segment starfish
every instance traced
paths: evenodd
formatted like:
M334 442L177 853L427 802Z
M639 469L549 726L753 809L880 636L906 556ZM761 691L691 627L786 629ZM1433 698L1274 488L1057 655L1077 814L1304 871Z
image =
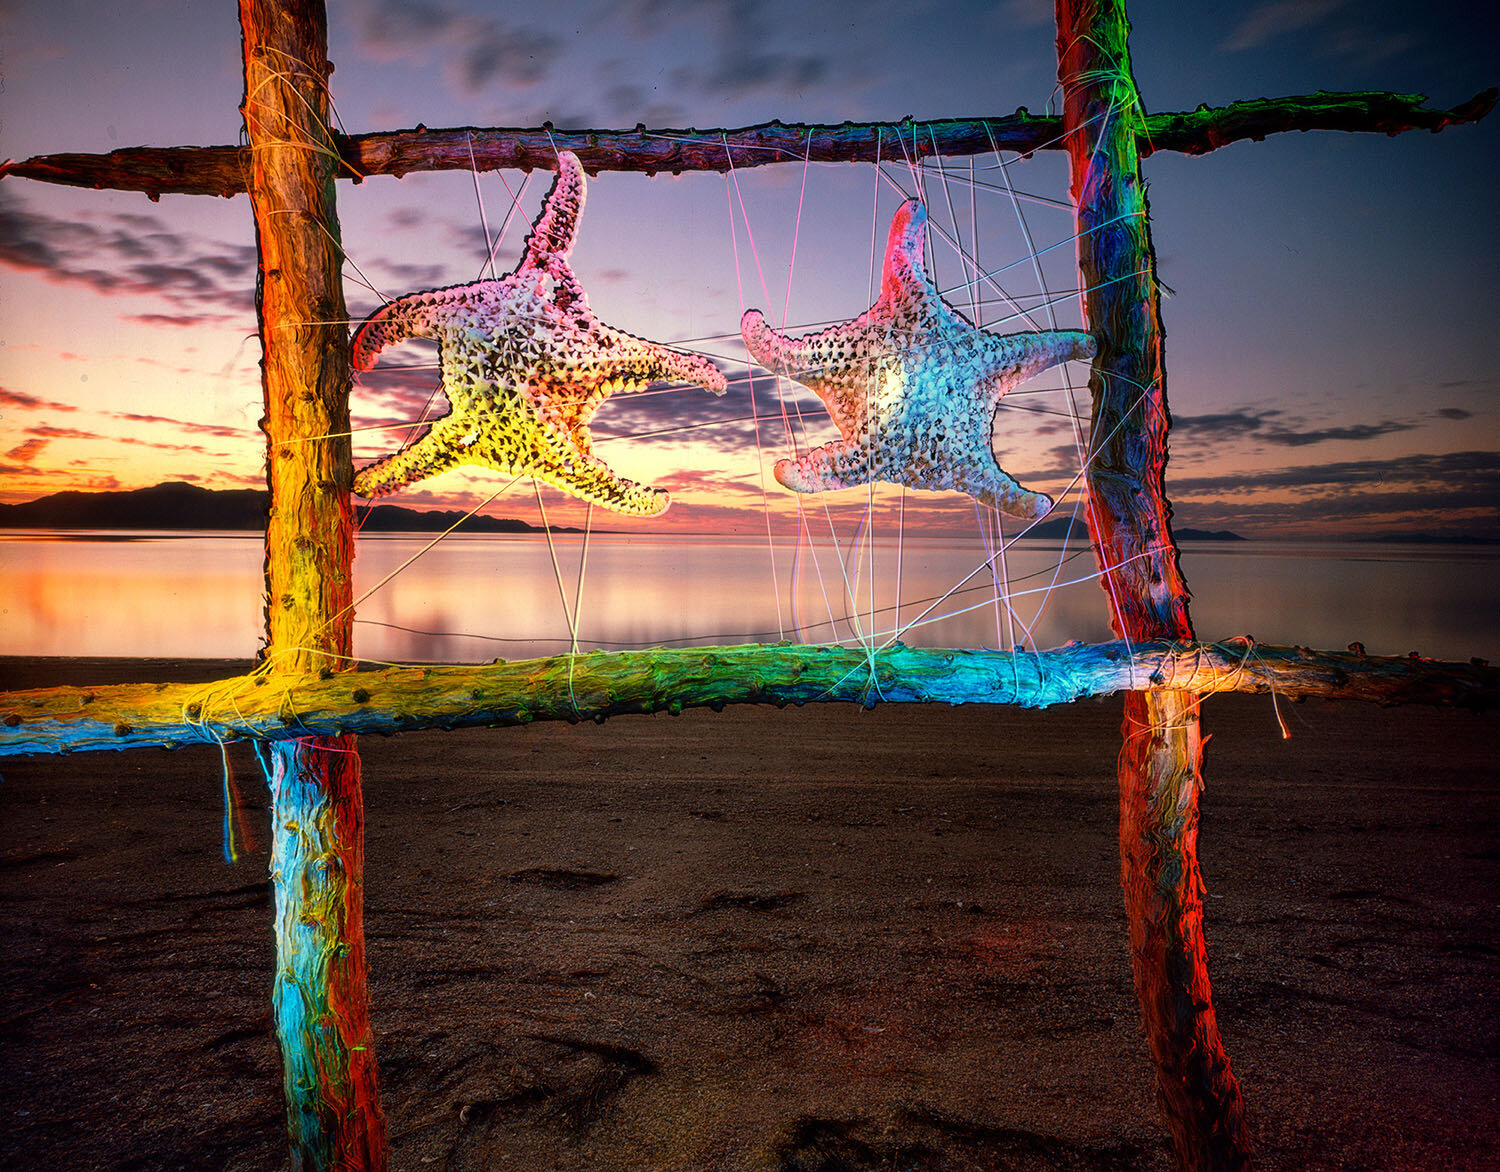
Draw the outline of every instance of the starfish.
M438 341L442 381L451 411L402 449L362 469L353 480L356 493L373 498L462 465L478 465L510 474L529 475L584 499L627 514L654 516L669 507L667 492L620 477L593 453L587 425L597 408L613 391L637 391L660 379L693 382L718 395L726 390L725 376L705 358L634 336L601 323L589 308L584 290L566 262L575 240L586 193L584 170L573 152L561 152L557 177L528 239L519 266L504 278L410 294L384 305L363 323L353 341L354 369L370 370L382 348L415 336Z
M822 399L842 438L775 465L775 477L787 488L804 493L841 489L879 480L924 489L962 491L1020 518L1039 519L1053 507L1049 496L1025 489L1001 468L992 448L992 427L999 400L1022 381L1064 360L1092 358L1097 348L1092 335L1074 330L995 335L976 328L944 302L925 270L923 260L924 206L910 199L896 212L889 231L879 298L871 308L854 319L794 340L769 327L758 309L746 312L740 327L749 354L765 368L808 386Z

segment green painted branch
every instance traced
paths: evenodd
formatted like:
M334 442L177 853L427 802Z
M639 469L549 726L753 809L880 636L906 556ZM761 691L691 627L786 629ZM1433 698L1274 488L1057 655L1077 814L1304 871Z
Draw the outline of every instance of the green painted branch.
M643 650L475 666L405 667L324 677L252 674L209 685L139 684L0 693L0 756L154 747L246 738L281 741L312 736L525 724L537 720L577 720L743 703L878 702L984 703L1044 707L1131 689L1182 689L1197 692L1244 692L1484 709L1500 707L1500 670L1489 666L1307 650L1234 640L1213 644L1087 644L1019 654L892 647L869 659L859 650L789 645Z
M915 157L980 155L999 149L1023 153L1062 148L1062 119L1032 114L1023 108L1009 116L897 123L786 125L776 122L734 129L584 130L477 128L414 129L332 137L342 162L340 177L357 181L372 175L402 175L416 171L554 167L557 149L574 150L589 171L686 172L727 170L730 157L736 169L781 162L870 162ZM1451 109L1428 109L1424 95L1375 92L1329 93L1243 101L1222 107L1149 116L1138 140L1142 156L1164 150L1199 155L1233 142L1288 131L1329 130L1394 134L1421 129L1433 131L1481 119L1495 106L1498 91L1490 89ZM100 155L65 153L0 163L0 175L89 188L140 191L155 198L163 194L234 195L245 191L249 148L219 147L127 148Z
M1378 132L1392 136L1421 128L1436 133L1449 126L1477 122L1495 107L1500 91L1491 87L1449 110L1426 109L1426 95L1377 92L1321 92L1307 96L1243 100L1218 109L1202 106L1192 112L1146 115L1146 133L1137 135L1136 148L1141 158L1163 150L1199 156L1239 140L1261 141L1273 134L1294 131Z

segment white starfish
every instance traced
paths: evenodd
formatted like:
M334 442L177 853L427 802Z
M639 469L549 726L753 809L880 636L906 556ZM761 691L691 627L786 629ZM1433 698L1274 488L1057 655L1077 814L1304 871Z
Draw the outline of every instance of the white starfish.
M702 357L633 336L603 324L589 309L586 295L567 263L585 201L585 175L575 154L561 152L558 174L516 269L505 278L411 294L389 303L365 320L353 342L353 363L356 370L370 370L382 348L414 336L438 341L442 382L451 410L418 439L357 473L353 488L363 496L380 496L460 465L480 465L511 474L530 475L582 498L627 514L656 515L669 507L668 493L618 476L593 454L587 424L601 402L613 392L641 390L653 382L670 379L696 383L719 395L726 389L723 373Z
M790 490L807 493L852 487L878 480L924 489L962 491L1020 518L1039 519L1053 507L1050 497L1024 488L1002 469L992 449L992 427L999 400L1022 381L1062 361L1091 358L1097 349L1093 336L1076 330L995 335L976 328L945 303L923 267L923 235L926 213L920 201L909 200L895 213L889 232L879 300L855 319L793 341L769 327L758 309L746 312L740 325L747 350L760 365L809 386L823 400L842 438L774 466L776 479Z

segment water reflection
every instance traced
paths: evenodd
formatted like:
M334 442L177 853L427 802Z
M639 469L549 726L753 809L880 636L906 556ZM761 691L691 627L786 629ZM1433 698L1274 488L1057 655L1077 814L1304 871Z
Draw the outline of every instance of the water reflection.
M579 649L791 640L880 644L897 639L917 646L1041 647L1110 637L1089 549L1052 542L1019 542L992 568L978 540L917 538L841 548L778 543L774 566L765 539L697 537L667 542L614 534L556 536L551 550L543 536L453 535L390 577L431 539L408 534L362 537L356 562L356 593L379 587L358 608L355 651L364 658L391 662L474 661L555 653L572 646L574 601ZM263 548L254 534L54 534L14 531L0 537L0 654L243 657L261 645ZM1247 633L1263 641L1340 648L1357 639L1372 652L1458 658L1500 652L1500 627L1490 588L1500 550L1486 547L1255 543L1188 545L1183 555L1197 629L1208 638Z

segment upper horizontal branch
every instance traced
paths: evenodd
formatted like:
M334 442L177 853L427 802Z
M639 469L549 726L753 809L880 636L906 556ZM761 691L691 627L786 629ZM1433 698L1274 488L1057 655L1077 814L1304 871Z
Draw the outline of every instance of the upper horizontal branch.
M332 136L342 160L341 177L358 181L370 175L442 170L554 169L558 150L575 151L588 171L646 172L721 171L781 162L899 162L937 156L968 156L1003 150L1025 153L1061 147L1061 118L1033 115L1023 108L1008 116L926 122L802 125L772 123L738 129L595 131L477 128L425 129ZM1478 121L1496 105L1497 91L1492 88L1449 110L1426 109L1424 95L1373 92L1331 93L1242 101L1223 107L1148 116L1138 141L1141 155L1166 150L1199 155L1232 142L1293 130L1329 130L1396 133ZM103 155L56 154L0 163L0 177L12 175L65 185L144 192L154 198L164 194L234 195L245 191L249 147L126 148Z
M1231 691L1489 708L1500 702L1500 668L1270 646L1240 639L1218 644L1076 644L1037 653L912 649L897 645L870 656L858 649L786 645L647 650L466 667L400 668L317 677L257 673L212 684L133 684L91 688L56 688L0 694L0 756L180 745L247 738L282 740L317 735L524 724L535 720L592 718L739 703L800 704L819 701L982 703L1042 707L1125 690L1168 688L1199 693Z

